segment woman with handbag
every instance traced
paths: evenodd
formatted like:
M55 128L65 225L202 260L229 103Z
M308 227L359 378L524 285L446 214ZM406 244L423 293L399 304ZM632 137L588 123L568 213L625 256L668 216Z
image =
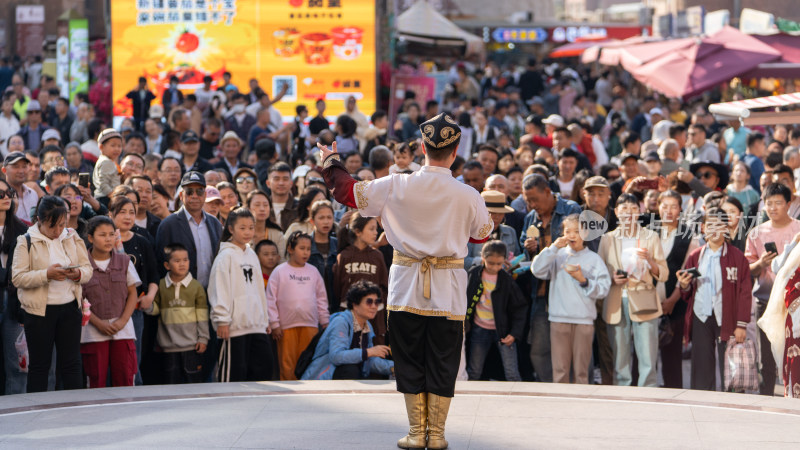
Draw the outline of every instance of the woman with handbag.
M633 347L637 353L639 374L638 386L657 387L658 329L659 317L664 314L655 289L656 282L665 282L668 277L668 270L658 234L639 226L640 208L638 198L632 194L623 194L618 198L615 211L620 223L617 229L602 236L598 253L606 263L613 281L608 296L603 303L603 317L609 328L609 335L614 353L615 375L615 384L626 386L632 384L631 365Z
M660 346L664 387L682 389L683 385L683 366L682 349L686 311L686 302L682 299L676 274L683 266L689 254L699 246L696 238L681 220L682 197L676 191L668 190L659 194L658 199L659 222L651 223L651 229L659 234L668 269L668 281L656 284L656 291L664 313L660 324L664 338L660 337Z
M687 334L691 333L692 348L691 361L691 389L716 390L715 344L723 380L726 342L733 337L737 343L744 343L746 336L746 327L750 321L752 302L752 286L749 263L741 251L727 242L729 218L725 212L718 208L711 208L705 213L703 232L707 244L691 252L682 270L677 272L682 297L688 304L686 312Z
M13 259L12 282L17 287L20 304L25 313L24 325L30 359L27 386L27 392L46 392L54 345L57 357L57 376L62 381L64 389L77 389L82 388L80 346L82 314L80 302L83 298L82 285L90 281L93 271L84 242L75 230L66 227L70 209L62 198L51 196L46 196L38 201L36 223L30 227L27 234L18 237Z

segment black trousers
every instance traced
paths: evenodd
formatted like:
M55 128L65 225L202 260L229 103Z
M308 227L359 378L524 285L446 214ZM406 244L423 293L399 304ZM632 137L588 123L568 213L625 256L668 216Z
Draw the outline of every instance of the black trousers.
M757 327L759 339L761 370L762 381L760 387L760 395L773 396L777 377L777 367L771 349L771 343L761 328ZM757 319L762 318L768 303L759 301L757 304Z
M25 313L24 328L30 360L27 382L27 392L46 392L54 345L56 350L56 375L65 390L82 388L82 367L80 351L81 327L82 314L77 305L77 300L63 305L47 305L44 317Z
M445 397L453 397L461 356L463 333L463 321L454 321L441 317L429 317L406 312L397 311L389 313L388 330L397 381L397 388L399 392L411 394L426 392Z
M660 347L662 364L662 373L664 381L664 387L669 388L683 389L683 367L682 348L685 319L685 307L679 309L677 304L673 313L669 315L669 321L673 334L671 341L666 345Z
M703 322L692 312L692 329L691 336L692 340L691 363L691 389L716 391L716 375L715 356L719 363L721 381L724 386L724 357L727 341L719 341L720 329L713 314Z
M194 350L180 352L165 352L163 355L163 367L164 371L163 375L165 384L201 383L203 380L202 370L203 366L203 355Z
M357 380L362 379L362 364L344 364L342 365L336 366L333 376L332 380Z
M230 381L266 381L272 379L273 368L272 363L273 359L272 348L270 341L270 336L266 334L249 334L236 337L230 339L231 362L230 375Z

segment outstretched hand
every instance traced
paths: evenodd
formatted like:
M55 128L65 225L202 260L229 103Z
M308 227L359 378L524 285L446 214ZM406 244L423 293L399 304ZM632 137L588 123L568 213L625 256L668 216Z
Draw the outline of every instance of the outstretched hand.
M320 151L321 155L320 161L323 162L327 159L328 156L338 153L337 148L337 144L335 140L332 144L332 149L330 149L326 146L319 143L317 143L317 146Z

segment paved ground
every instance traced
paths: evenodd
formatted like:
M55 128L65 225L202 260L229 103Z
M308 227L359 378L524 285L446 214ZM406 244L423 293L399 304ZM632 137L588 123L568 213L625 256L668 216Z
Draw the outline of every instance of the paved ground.
M0 448L87 447L140 448L144 447L353 449L395 448L396 440L408 431L403 402L390 382L288 382L216 384L102 389L0 397ZM527 383L470 382L459 383L448 421L447 436L453 449L564 448L797 448L800 443L800 400L697 391L601 386L586 386Z

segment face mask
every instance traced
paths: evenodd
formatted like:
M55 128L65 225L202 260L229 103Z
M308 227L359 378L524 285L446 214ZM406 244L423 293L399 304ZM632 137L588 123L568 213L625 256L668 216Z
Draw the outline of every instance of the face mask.
M241 114L245 112L245 106L240 104L237 104L232 107L233 114Z
M173 89L177 88L178 84L173 82L174 83L170 83L170 87Z

